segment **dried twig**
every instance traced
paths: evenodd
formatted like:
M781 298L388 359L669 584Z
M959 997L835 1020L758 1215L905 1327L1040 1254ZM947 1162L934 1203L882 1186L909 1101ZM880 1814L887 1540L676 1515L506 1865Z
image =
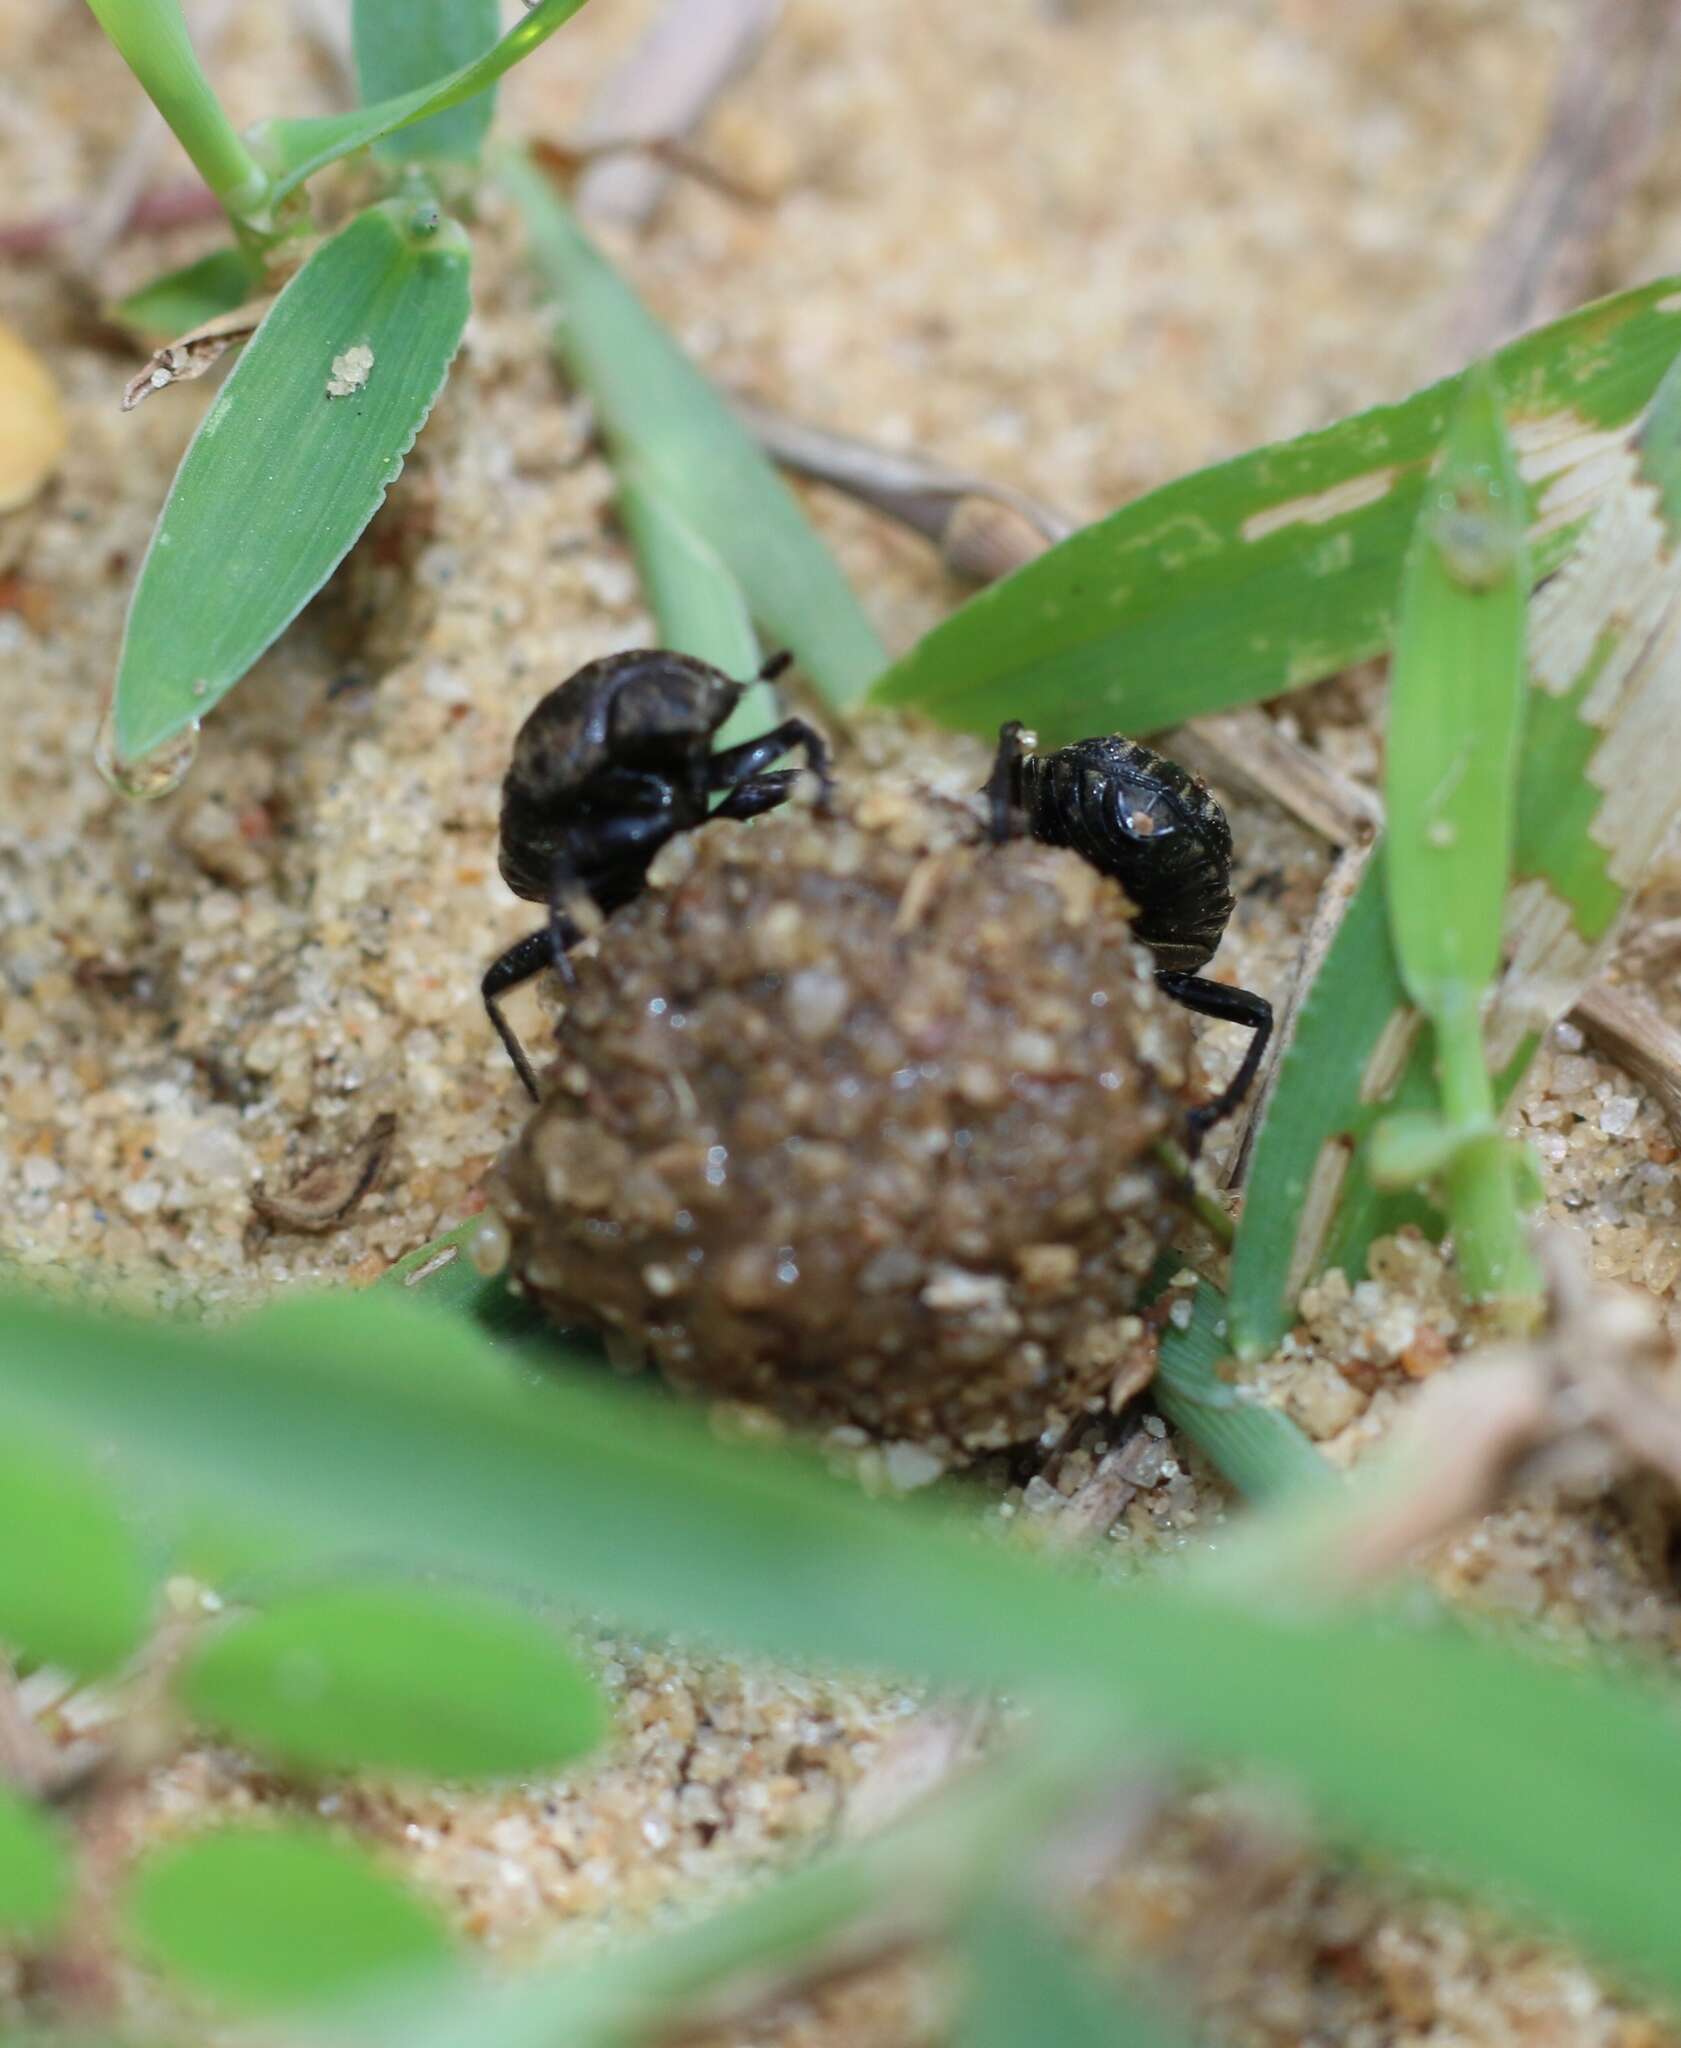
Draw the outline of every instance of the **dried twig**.
M1536 1338L1480 1351L1474 1359L1427 1382L1384 1452L1384 1476L1362 1489L1355 1505L1334 1507L1335 1541L1314 1530L1302 1559L1313 1582L1335 1592L1356 1591L1389 1576L1493 1507L1514 1484L1589 1473L1608 1481L1620 1470L1653 1469L1681 1489L1681 1403L1655 1383L1652 1369L1672 1356L1655 1305L1632 1293L1593 1282L1580 1242L1564 1229L1538 1231L1537 1248L1550 1291L1550 1322Z
M396 1129L396 1117L388 1112L378 1115L363 1136L346 1154L315 1162L284 1196L266 1194L260 1187L252 1191L252 1206L257 1216L275 1228L305 1234L325 1234L344 1222L376 1187L388 1163Z
M1513 199L1472 260L1468 279L1447 323L1446 353L1454 367L1520 330L1593 296L1595 267L1602 242L1665 132L1681 71L1681 11L1672 0L1583 0L1575 33L1563 51L1551 113L1541 145Z
M139 206L152 169L169 133L163 118L149 104L142 110L128 139L91 204L85 208L69 239L68 250L73 265L85 276L91 276ZM203 0L197 11L195 40L203 56L213 53L233 19L241 0Z
M755 57L781 14L781 0L669 0L624 64L605 80L586 112L580 146L587 151L609 142L618 151L626 134L646 134L677 140L691 134L715 100ZM670 162L645 154L596 163L578 187L578 205L583 212L636 225L644 224L656 210L670 180Z
M203 376L231 346L249 339L273 303L272 293L208 320L155 351L149 361L125 386L121 409L128 412L162 389Z
M1674 1134L1681 1138L1681 1033L1674 1029L1648 999L1603 978L1586 991L1570 1015L1588 1039L1637 1079L1651 1089L1658 1100Z
M768 453L782 465L847 493L938 544L949 570L964 580L985 584L1019 567L1074 530L1074 523L1060 512L1012 488L951 467L915 451L899 451L793 419L757 402L738 399L734 408Z

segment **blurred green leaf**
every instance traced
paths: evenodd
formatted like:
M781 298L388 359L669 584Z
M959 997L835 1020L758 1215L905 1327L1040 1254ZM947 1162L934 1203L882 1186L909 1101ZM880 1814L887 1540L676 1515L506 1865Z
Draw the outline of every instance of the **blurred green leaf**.
M71 1897L72 1875L66 1842L58 1825L4 1785L0 1783L0 1944L38 1943L51 1937L60 1922Z
M499 41L482 55L446 77L435 79L415 90L341 114L301 119L274 119L256 124L247 137L274 180L272 198L278 202L326 165L423 120L475 100L582 8L585 0L537 0Z
M366 107L404 98L470 66L495 45L500 21L499 0L352 0L352 39L361 101ZM434 158L472 161L478 154L495 112L495 96L492 88L441 113L412 124L375 145L381 155L397 160Z
M1460 381L1456 378L1285 444L1260 449L1170 483L1074 534L1001 583L978 593L901 658L876 684L874 700L922 710L947 725L989 734L1006 718L1024 719L1050 747L1102 730L1142 735L1199 713L1255 701L1332 674L1390 644L1403 559ZM1571 471L1597 453L1592 436L1633 422L1681 348L1681 279L1668 278L1588 307L1512 343L1494 358L1537 514L1533 570L1544 575L1564 557L1587 509Z
M117 1508L117 1489L74 1453L9 1429L0 1439L0 1640L13 1650L86 1678L101 1675L125 1660L140 1643L149 1619L149 1584L136 1541Z
M1191 2038L1120 1985L1105 1982L1034 1900L1017 1890L994 1890L974 1904L959 1928L959 1953L968 1981L954 2048L1094 2048L1190 2048Z
M296 1766L324 1770L368 1769L462 1779L506 1777L556 1770L600 1743L608 1727L606 1707L596 1686L548 1627L486 1598L439 1587L362 1583L297 1594L225 1626L199 1643L179 1675L177 1691L193 1717Z
M116 689L116 745L122 761L134 765L196 723L237 681L323 584L377 509L433 403L459 342L468 311L468 254L462 231L427 207L393 201L362 214L316 251L283 291L217 396L187 451L142 567L127 624ZM328 395L336 364L357 349L372 353L344 366L366 382L340 396Z
M1403 578L1400 631L1392 670L1386 747L1387 885L1392 933L1404 984L1413 1000L1433 1014L1448 1000L1475 999L1497 971L1511 857L1517 769L1524 703L1524 624L1529 585L1521 489L1501 415L1498 389L1482 365L1464 377L1441 457L1430 480Z
M592 401L618 472L701 538L726 566L773 646L788 646L830 704L840 710L859 697L886 662L884 649L828 550L809 525L795 497L717 392L587 239L547 178L523 157L508 156L499 173L521 209L537 269L559 303L558 347L571 373Z
M990 1687L1115 1714L1117 1729L1156 1731L1192 1755L1280 1770L1370 1840L1500 1887L1668 1987L1681 1989L1667 1871L1681 1835L1681 1722L1673 1693L1630 1678L1572 1671L1467 1633L1224 1593L1208 1571L1137 1578L1120 1587L977 1538L967 1519L866 1500L809 1461L716 1442L701 1419L585 1372L555 1373L538 1388L484 1371L484 1346L465 1324L369 1291L349 1300L331 1338L322 1324L304 1345L252 1324L221 1333L115 1322L21 1297L4 1305L10 1342L0 1357L0 1421L47 1417L95 1437L147 1498L205 1497L293 1524L301 1547L322 1562L376 1557L483 1578L638 1628L670 1629L744 1650ZM373 1353L395 1362L379 1373L358 1362Z
M451 1954L451 1943L439 1916L362 1852L315 1829L228 1827L147 1854L129 1881L120 1903L129 1941L153 1966L238 2010L275 2011L372 1991L405 1973L437 1965Z
M153 280L108 308L111 319L150 339L168 341L211 319L246 304L258 291L261 275L259 267L237 248L224 248Z

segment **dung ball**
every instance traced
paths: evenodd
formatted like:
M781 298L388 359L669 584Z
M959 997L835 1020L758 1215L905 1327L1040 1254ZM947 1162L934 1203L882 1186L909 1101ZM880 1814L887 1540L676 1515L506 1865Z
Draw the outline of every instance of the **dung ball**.
M808 1425L853 1424L882 1439L920 1441L950 1459L1036 1438L1146 1378L1153 1352L1135 1304L1174 1218L1175 1185L1152 1148L1181 1127L1190 1035L1184 1013L1159 993L1120 890L1070 852L1023 841L986 845L975 806L906 785L840 793L830 815L794 805L747 825L720 823L675 839L654 862L646 889L580 951L542 1101L492 1177L492 1201L509 1228L516 1281L558 1320L622 1332L680 1386L763 1405Z

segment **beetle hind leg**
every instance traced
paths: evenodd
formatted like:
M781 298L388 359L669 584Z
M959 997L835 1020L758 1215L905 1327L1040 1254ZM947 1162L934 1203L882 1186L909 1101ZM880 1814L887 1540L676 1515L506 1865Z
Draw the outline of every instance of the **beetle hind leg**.
M1253 1035L1236 1074L1216 1099L1190 1112L1185 1150L1194 1161L1208 1132L1240 1106L1253 1083L1274 1027L1271 1003L1253 991L1235 988L1178 970L1160 969L1155 979L1165 994L1196 1014L1246 1026Z

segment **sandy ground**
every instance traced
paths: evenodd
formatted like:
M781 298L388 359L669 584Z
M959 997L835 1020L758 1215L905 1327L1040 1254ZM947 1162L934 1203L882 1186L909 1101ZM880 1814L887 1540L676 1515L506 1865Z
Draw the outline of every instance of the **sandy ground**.
M0 317L50 359L73 415L68 457L37 504L0 521L0 1255L44 1278L217 1313L303 1282L361 1283L478 1204L481 1179L525 1111L476 998L483 961L530 923L495 875L495 801L512 734L537 694L587 659L650 636L583 411L556 382L506 206L487 195L476 230L475 315L450 387L367 544L207 727L192 779L165 804L124 804L95 775L91 753L135 563L209 385L118 414L130 361L96 330L86 296L50 263L0 269ZM936 452L1089 516L1189 467L1404 392L1434 370L1451 300L1535 143L1557 59L1563 0L1233 0L1228 4L790 0L781 31L705 132L715 159L776 197L762 209L679 188L645 235L612 244L650 300L722 383L825 424ZM622 1642L605 1647L622 1742L608 1765L550 1788L422 1799L351 1787L322 1803L396 1856L475 1933L505 1952L734 1890L791 1848L823 1839L917 1703L888 1691L717 1667ZM1185 1966L1226 2037L1243 2042L1654 2044L1669 2037L1578 1960L1334 1858L1277 1809L1211 1792L1185 1801L1098 1901L1098 1928ZM1522 1111L1548 1172L1549 1207L1589 1235L1598 1267L1670 1300L1681 1261L1674 1143L1655 1101L1567 1032L1541 1056ZM1681 1627L1663 1505L1614 1495L1510 1507L1443 1560L1443 1583L1555 1630L1671 1648ZM1267 1385L1335 1458L1357 1457L1459 1335L1458 1307L1434 1254L1399 1247L1376 1283L1318 1288ZM83 8L0 0L0 190L13 220L74 203L107 173L138 99ZM1222 966L1278 995L1324 868L1323 850L1284 818L1237 805L1241 903ZM810 502L891 645L905 645L957 598L922 545L820 495ZM800 2046L932 2039L939 1981L899 1966L727 2037ZM512 126L562 136L649 13L640 0L597 0L506 92ZM335 80L278 9L237 8L215 70L238 118L331 106ZM398 1118L385 1184L336 1234L281 1235L254 1218L249 1196L350 1145L383 1112ZM127 1816L138 1841L288 1794L235 1756L195 1748L155 1775ZM1192 1453L1168 1439L1110 1540L1170 1546L1214 1525L1229 1503ZM1609 257L1608 286L1681 263L1681 139L1660 158ZM1681 1021L1680 869L1649 890L1627 958L1673 1021ZM189 231L113 251L97 282L114 292L206 245ZM1377 748L1356 693L1324 707L1337 757L1369 773ZM988 1511L1054 1517L1063 1495L1043 1476ZM1236 1049L1208 1033L1212 1071Z

